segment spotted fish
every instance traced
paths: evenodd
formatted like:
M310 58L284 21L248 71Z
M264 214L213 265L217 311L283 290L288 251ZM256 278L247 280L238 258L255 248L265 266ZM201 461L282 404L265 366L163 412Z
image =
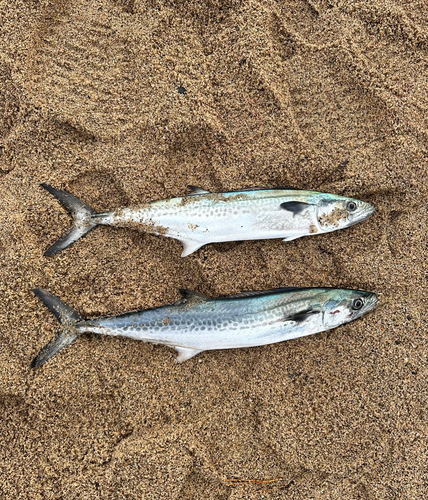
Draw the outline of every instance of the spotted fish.
M129 313L117 316L85 320L74 310L50 293L40 288L35 290L35 294L55 315L63 326L54 339L42 349L32 363L33 368L41 366L58 352L73 342L83 333L91 332L103 335L120 336L172 347L178 352L178 363L188 359L204 351L259 346L288 340L321 332L355 320L373 309L378 301L375 293L355 290L326 288L297 288L293 287L263 291L249 292L212 299L188 290L180 290L181 298L173 304Z
M374 213L374 207L366 202L337 195L286 188L241 190L236 192L212 193L194 186L189 186L193 193L183 197L151 202L135 208L122 208L109 212L97 213L91 208L66 191L56 189L46 184L41 185L58 199L73 216L74 222L70 230L45 252L46 257L59 252L99 225L139 228L149 233L177 239L183 243L183 257L193 253L205 244L219 242L281 238L285 241L290 241L303 236L326 233L351 226L367 218Z

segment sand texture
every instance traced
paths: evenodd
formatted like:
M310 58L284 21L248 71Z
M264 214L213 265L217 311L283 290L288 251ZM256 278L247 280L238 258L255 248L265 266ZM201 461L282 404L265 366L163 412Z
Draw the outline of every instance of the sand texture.
M203 499L378 500L424 499L428 497L427 278L428 11L424 0L284 0L280 1L188 0L180 2L153 0L0 0L0 499L125 499L190 500ZM179 366L173 349L125 339L84 335L39 370L29 370L30 361L58 330L57 320L31 292L36 285L49 289L87 318L167 304L179 298L177 288L188 288L210 296L283 286L332 286L370 290L379 294L379 308L361 320L316 336L264 347L204 353ZM350 229L284 243L278 240L210 245L182 260L180 242L128 229L98 228L61 254L46 259L42 254L70 225L70 217L57 201L38 185L43 182L68 190L99 211L185 194L188 183L219 192L248 187L291 186L352 196L375 204L376 215Z

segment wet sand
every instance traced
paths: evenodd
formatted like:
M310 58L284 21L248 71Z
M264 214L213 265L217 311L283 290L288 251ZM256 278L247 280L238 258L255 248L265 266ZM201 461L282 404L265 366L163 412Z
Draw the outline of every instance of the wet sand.
M427 114L428 15L424 2L287 0L279 2L120 0L61 2L2 0L0 4L0 335L0 498L59 499L421 499L427 496L427 229ZM85 335L39 370L28 369L33 356L56 334L58 322L30 291L38 285L50 290L86 317L113 314L166 304L178 298L178 288L188 288L210 296L283 286L329 286L365 289L379 293L380 305L375 312L340 329L289 342L257 348L204 353L179 366L173 349L125 339ZM42 181L71 192L99 211L185 194L188 183L218 192L248 187L290 186L351 196L373 203L378 210L372 218L347 230L283 243L277 240L210 245L182 260L180 242L125 229L99 228L60 254L46 259L42 253L70 226L70 218L58 202L39 186Z

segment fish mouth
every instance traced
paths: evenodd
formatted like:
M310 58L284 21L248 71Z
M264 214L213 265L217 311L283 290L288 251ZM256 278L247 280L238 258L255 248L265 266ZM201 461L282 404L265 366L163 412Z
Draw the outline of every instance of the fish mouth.
M372 204L366 203L365 206L366 212L367 210L365 218L367 218L374 214L376 210L374 206Z
M378 304L379 300L376 294L372 292L367 292L367 294L365 298L364 308L361 314L361 317L365 315L374 309L375 309Z
M378 305L379 301L379 300L376 294L373 293L369 300L370 300L371 309L373 309Z

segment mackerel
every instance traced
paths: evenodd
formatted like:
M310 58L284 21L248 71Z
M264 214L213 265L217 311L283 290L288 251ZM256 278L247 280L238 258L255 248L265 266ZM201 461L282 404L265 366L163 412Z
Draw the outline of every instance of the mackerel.
M188 186L193 192L187 196L152 202L133 208L122 208L109 212L98 213L65 190L58 190L46 184L41 185L57 198L72 215L74 220L71 229L45 252L46 257L60 252L99 225L137 228L148 233L178 239L183 245L182 257L189 255L207 243L281 238L286 242L305 236L326 233L349 227L364 220L374 213L374 207L367 202L332 194L286 188L264 189L253 189L222 193L211 193L199 187Z
M165 345L174 348L178 353L177 362L183 362L204 351L260 346L305 336L332 329L361 317L377 305L378 300L375 293L356 290L325 288L304 288L291 287L264 291L248 292L212 299L188 290L180 290L181 298L173 304L115 316L86 320L57 297L40 288L34 290L37 297L46 305L62 324L62 328L51 342L44 347L30 365L34 368L42 365L61 350L72 343L82 334L88 332L104 335L121 336L152 343Z

